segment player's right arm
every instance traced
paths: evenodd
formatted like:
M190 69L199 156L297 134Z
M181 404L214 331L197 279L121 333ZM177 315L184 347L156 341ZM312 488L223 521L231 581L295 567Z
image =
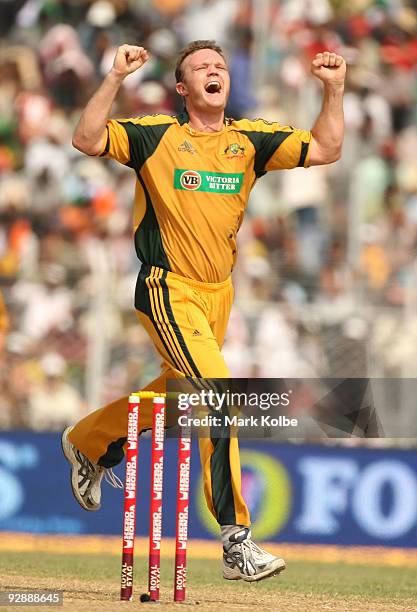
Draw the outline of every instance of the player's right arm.
M148 59L148 52L142 47L127 45L123 45L118 48L112 68L86 106L74 131L72 143L75 148L88 155L99 155L103 150L107 136L106 126L111 110L112 105L125 77L140 68Z

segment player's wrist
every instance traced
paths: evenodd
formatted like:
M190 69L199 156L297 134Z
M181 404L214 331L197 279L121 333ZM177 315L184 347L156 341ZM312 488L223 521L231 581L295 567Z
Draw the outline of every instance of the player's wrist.
M323 81L325 91L330 92L328 93L336 94L340 93L341 94L344 92L345 82L344 80L338 80L336 81Z
M108 74L106 78L111 82L116 85L120 86L127 75L126 73L123 73L112 67Z

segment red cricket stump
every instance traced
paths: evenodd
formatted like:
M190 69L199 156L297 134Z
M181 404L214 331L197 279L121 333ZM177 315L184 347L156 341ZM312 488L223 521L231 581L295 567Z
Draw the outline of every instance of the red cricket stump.
M176 528L175 576L174 581L174 601L180 602L185 600L186 577L186 556L188 525L189 503L190 470L191 450L191 440L189 427L180 429L178 449L178 470L177 493Z
M163 474L166 401L165 395L146 391L132 394L129 399L126 459L126 478L124 498L121 600L132 601L134 547L136 528L136 508L138 455L139 413L140 399L153 399L153 407L151 470L149 560L148 592L141 595L141 602L158 601L160 592L160 551L162 532ZM185 600L186 573L186 555L188 527L190 474L191 446L191 428L184 427L180 429L178 447L178 468L176 526L176 543L174 601L181 602Z
M150 528L149 551L149 573L148 590L151 601L159 601L160 581L160 550L162 530L162 512L163 478L164 442L165 410L165 406L166 402L164 397L154 397L153 402L152 454L151 457L151 485L150 508Z
M128 413L127 448L126 453L126 475L124 497L123 536L121 583L121 601L132 601L133 583L134 549L136 526L136 504L137 482L138 452L138 429L140 400L138 396L129 396Z

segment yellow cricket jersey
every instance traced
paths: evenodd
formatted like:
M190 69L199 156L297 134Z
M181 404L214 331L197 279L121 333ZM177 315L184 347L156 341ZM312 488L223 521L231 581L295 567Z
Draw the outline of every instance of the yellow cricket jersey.
M311 132L258 119L254 121L226 119L222 131L213 133L199 132L190 127L188 114L184 112L176 116L159 115L108 121L106 138L101 155L113 158L135 170L137 176L134 213L135 244L138 257L145 264L156 266L194 280L210 283L222 282L230 276L236 257L236 236L241 224L250 193L257 179L268 171L308 165Z

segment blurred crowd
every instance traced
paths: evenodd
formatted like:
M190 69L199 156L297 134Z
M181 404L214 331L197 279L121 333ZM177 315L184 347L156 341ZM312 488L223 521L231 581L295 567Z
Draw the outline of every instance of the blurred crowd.
M9 315L0 308L0 429L11 427L58 430L101 403L140 387L159 372L159 363L133 312L133 290L139 265L133 249L131 210L134 180L132 171L111 161L86 157L71 147L71 132L85 103L110 68L118 44L142 44L152 56L144 68L126 79L114 108L114 116L126 117L161 112L172 114L180 110L173 74L178 49L191 40L214 38L227 49L232 85L228 116L263 118L310 129L321 107L321 87L310 74L310 63L316 52L328 49L341 53L349 63L345 102L346 136L342 159L332 166L272 173L261 179L255 189L240 234L240 259L235 271L236 299L224 353L235 377L358 376L415 377L417 366L417 11L413 0L190 0L0 0L0 287Z

